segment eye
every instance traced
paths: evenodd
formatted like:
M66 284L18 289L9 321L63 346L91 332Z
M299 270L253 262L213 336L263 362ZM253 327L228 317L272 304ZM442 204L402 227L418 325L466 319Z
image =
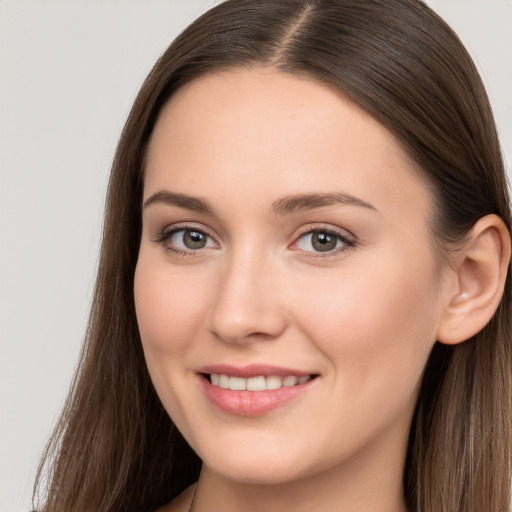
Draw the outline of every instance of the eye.
M183 229L178 231L175 231L169 239L169 242L175 246L184 249L194 250L201 249L207 247L209 242L211 247L212 241L207 234L198 230Z
M216 243L208 234L201 230L194 228L181 228L170 229L160 234L154 241L163 244L166 250L183 255L203 249L216 247Z
M336 252L352 247L355 245L354 241L342 234L330 230L321 229L311 230L301 235L292 248L297 249L307 252L315 252L319 253Z

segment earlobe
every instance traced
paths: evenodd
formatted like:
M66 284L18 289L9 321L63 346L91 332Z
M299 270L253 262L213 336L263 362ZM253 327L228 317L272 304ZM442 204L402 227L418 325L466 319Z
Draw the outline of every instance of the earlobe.
M497 308L502 296L510 260L511 248L511 241L509 232L501 218L495 215L487 215L479 220L472 228L464 245L456 255L455 282L446 301L446 307L441 318L437 334L437 341L446 344L457 344L470 338L483 329L491 319Z

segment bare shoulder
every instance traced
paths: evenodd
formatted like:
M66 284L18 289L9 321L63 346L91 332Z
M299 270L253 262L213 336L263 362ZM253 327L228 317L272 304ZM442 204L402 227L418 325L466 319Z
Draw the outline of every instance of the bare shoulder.
M157 512L188 512L189 508L194 492L195 484L193 484L187 488L179 495L176 498L166 505L158 509Z

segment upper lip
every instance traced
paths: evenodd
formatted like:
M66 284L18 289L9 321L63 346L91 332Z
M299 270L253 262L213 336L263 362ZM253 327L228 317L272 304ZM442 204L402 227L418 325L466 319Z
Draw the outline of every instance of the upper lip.
M198 373L205 374L222 374L235 377L249 378L259 376L281 376L279 377L293 376L302 377L300 376L316 375L313 373L296 369L264 364L253 364L242 366L236 366L228 364L213 364L202 367L198 370Z

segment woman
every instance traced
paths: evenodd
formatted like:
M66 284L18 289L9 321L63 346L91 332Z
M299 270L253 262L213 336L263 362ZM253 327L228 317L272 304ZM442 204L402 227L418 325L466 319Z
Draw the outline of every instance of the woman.
M186 29L159 60L142 87L119 142L109 187L103 245L94 303L80 367L62 417L44 458L51 468L47 499L40 510L150 510L175 511L242 510L503 511L510 508L510 279L510 206L498 140L486 94L471 60L452 31L418 0L231 0L211 10Z

